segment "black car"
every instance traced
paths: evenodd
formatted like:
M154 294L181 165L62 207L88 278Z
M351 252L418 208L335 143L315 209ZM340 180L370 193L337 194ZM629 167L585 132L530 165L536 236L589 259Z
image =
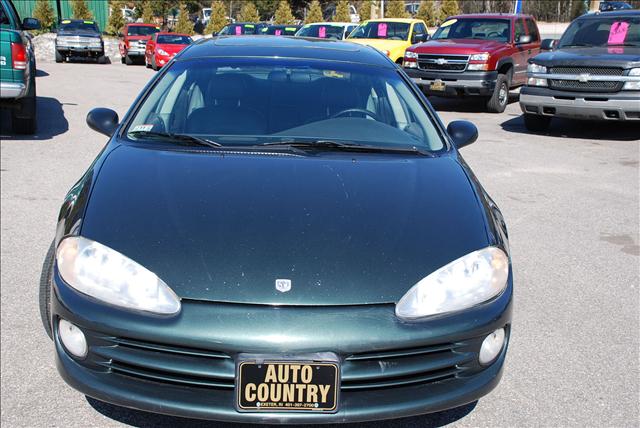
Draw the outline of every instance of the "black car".
M264 35L289 36L294 36L301 27L300 25L270 25L261 29L260 34Z
M369 46L302 38L250 36L202 39L186 48L147 85L121 122L114 111L102 108L88 113L87 124L110 140L66 198L61 209L55 238L43 269L40 304L45 328L53 337L58 370L66 382L88 396L127 407L181 416L253 423L325 423L395 418L438 411L472 402L491 391L500 381L511 330L513 281L505 221L457 150L477 139L477 128L468 122L456 121L445 127L418 88L386 55Z
M529 60L527 86L523 87L520 94L520 105L523 112L526 127L533 131L542 131L548 128L553 117L560 117L587 120L640 121L640 10L599 13L584 15L573 21L557 44L551 39L543 40L542 49L548 50Z
M268 25L264 23L244 22L237 22L235 23L229 24L222 28L218 33L213 35L224 36L237 36L254 35L260 35L263 29L268 27Z
M91 58L96 60L100 63L105 63L106 59L104 52L104 42L98 26L95 22L90 20L68 19L61 21L60 25L57 30L57 35L55 41L55 62L60 63L73 57Z

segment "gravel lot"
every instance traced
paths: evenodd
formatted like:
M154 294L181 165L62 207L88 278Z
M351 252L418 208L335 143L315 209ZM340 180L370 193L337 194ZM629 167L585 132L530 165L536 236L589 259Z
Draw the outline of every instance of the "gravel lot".
M639 169L640 127L584 122L557 121L548 136L526 134L517 101L503 114L486 114L479 103L453 100L435 100L444 121L468 118L480 127L480 140L462 152L492 197L500 205L510 229L516 296L512 341L502 382L494 392L475 404L433 415L368 425L377 427L424 426L638 426L639 417ZM2 391L1 421L3 426L57 426L72 427L133 425L142 427L179 426L203 426L207 423L148 414L100 403L72 390L59 377L54 366L53 349L40 324L37 302L37 287L42 260L54 234L57 212L64 196L104 145L106 139L85 126L86 111L95 106L109 106L122 115L153 73L141 66L42 63L38 72L39 132L29 139L12 137L8 112L0 112L1 164L1 351Z

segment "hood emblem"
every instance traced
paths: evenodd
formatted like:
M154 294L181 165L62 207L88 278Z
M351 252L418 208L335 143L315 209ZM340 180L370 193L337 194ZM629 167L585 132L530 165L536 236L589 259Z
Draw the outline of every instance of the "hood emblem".
M590 75L586 73L583 73L578 76L579 83L580 82L585 83L589 81L590 79Z
M441 65L447 64L449 62L444 58L439 58L435 60L436 64Z
M277 291L284 293L290 291L292 286L291 281L290 279L276 279L275 282L275 287Z

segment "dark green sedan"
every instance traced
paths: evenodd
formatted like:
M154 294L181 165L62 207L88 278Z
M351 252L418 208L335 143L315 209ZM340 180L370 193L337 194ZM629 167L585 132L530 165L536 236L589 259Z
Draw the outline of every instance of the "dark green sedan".
M444 127L424 96L405 74L383 54L367 46L313 39L249 37L200 40L183 51L150 81L122 120L106 107L92 110L87 117L88 126L110 138L106 146L67 196L61 208L55 239L44 263L39 302L45 328L53 339L58 370L67 383L88 396L118 405L172 415L228 421L272 423L331 423L395 418L438 411L471 403L492 390L500 381L509 339L513 285L506 227L501 213L457 151L477 138L476 127L460 120Z

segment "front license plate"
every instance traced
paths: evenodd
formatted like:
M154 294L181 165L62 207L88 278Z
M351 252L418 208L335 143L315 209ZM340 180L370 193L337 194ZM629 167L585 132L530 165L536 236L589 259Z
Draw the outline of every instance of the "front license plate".
M339 367L337 362L263 360L245 360L238 363L237 378L237 407L240 411L263 412L285 412L294 411L317 412L336 412L338 405Z
M430 89L433 91L444 91L446 86L444 82L440 80L435 80L437 81L432 82L430 86Z

